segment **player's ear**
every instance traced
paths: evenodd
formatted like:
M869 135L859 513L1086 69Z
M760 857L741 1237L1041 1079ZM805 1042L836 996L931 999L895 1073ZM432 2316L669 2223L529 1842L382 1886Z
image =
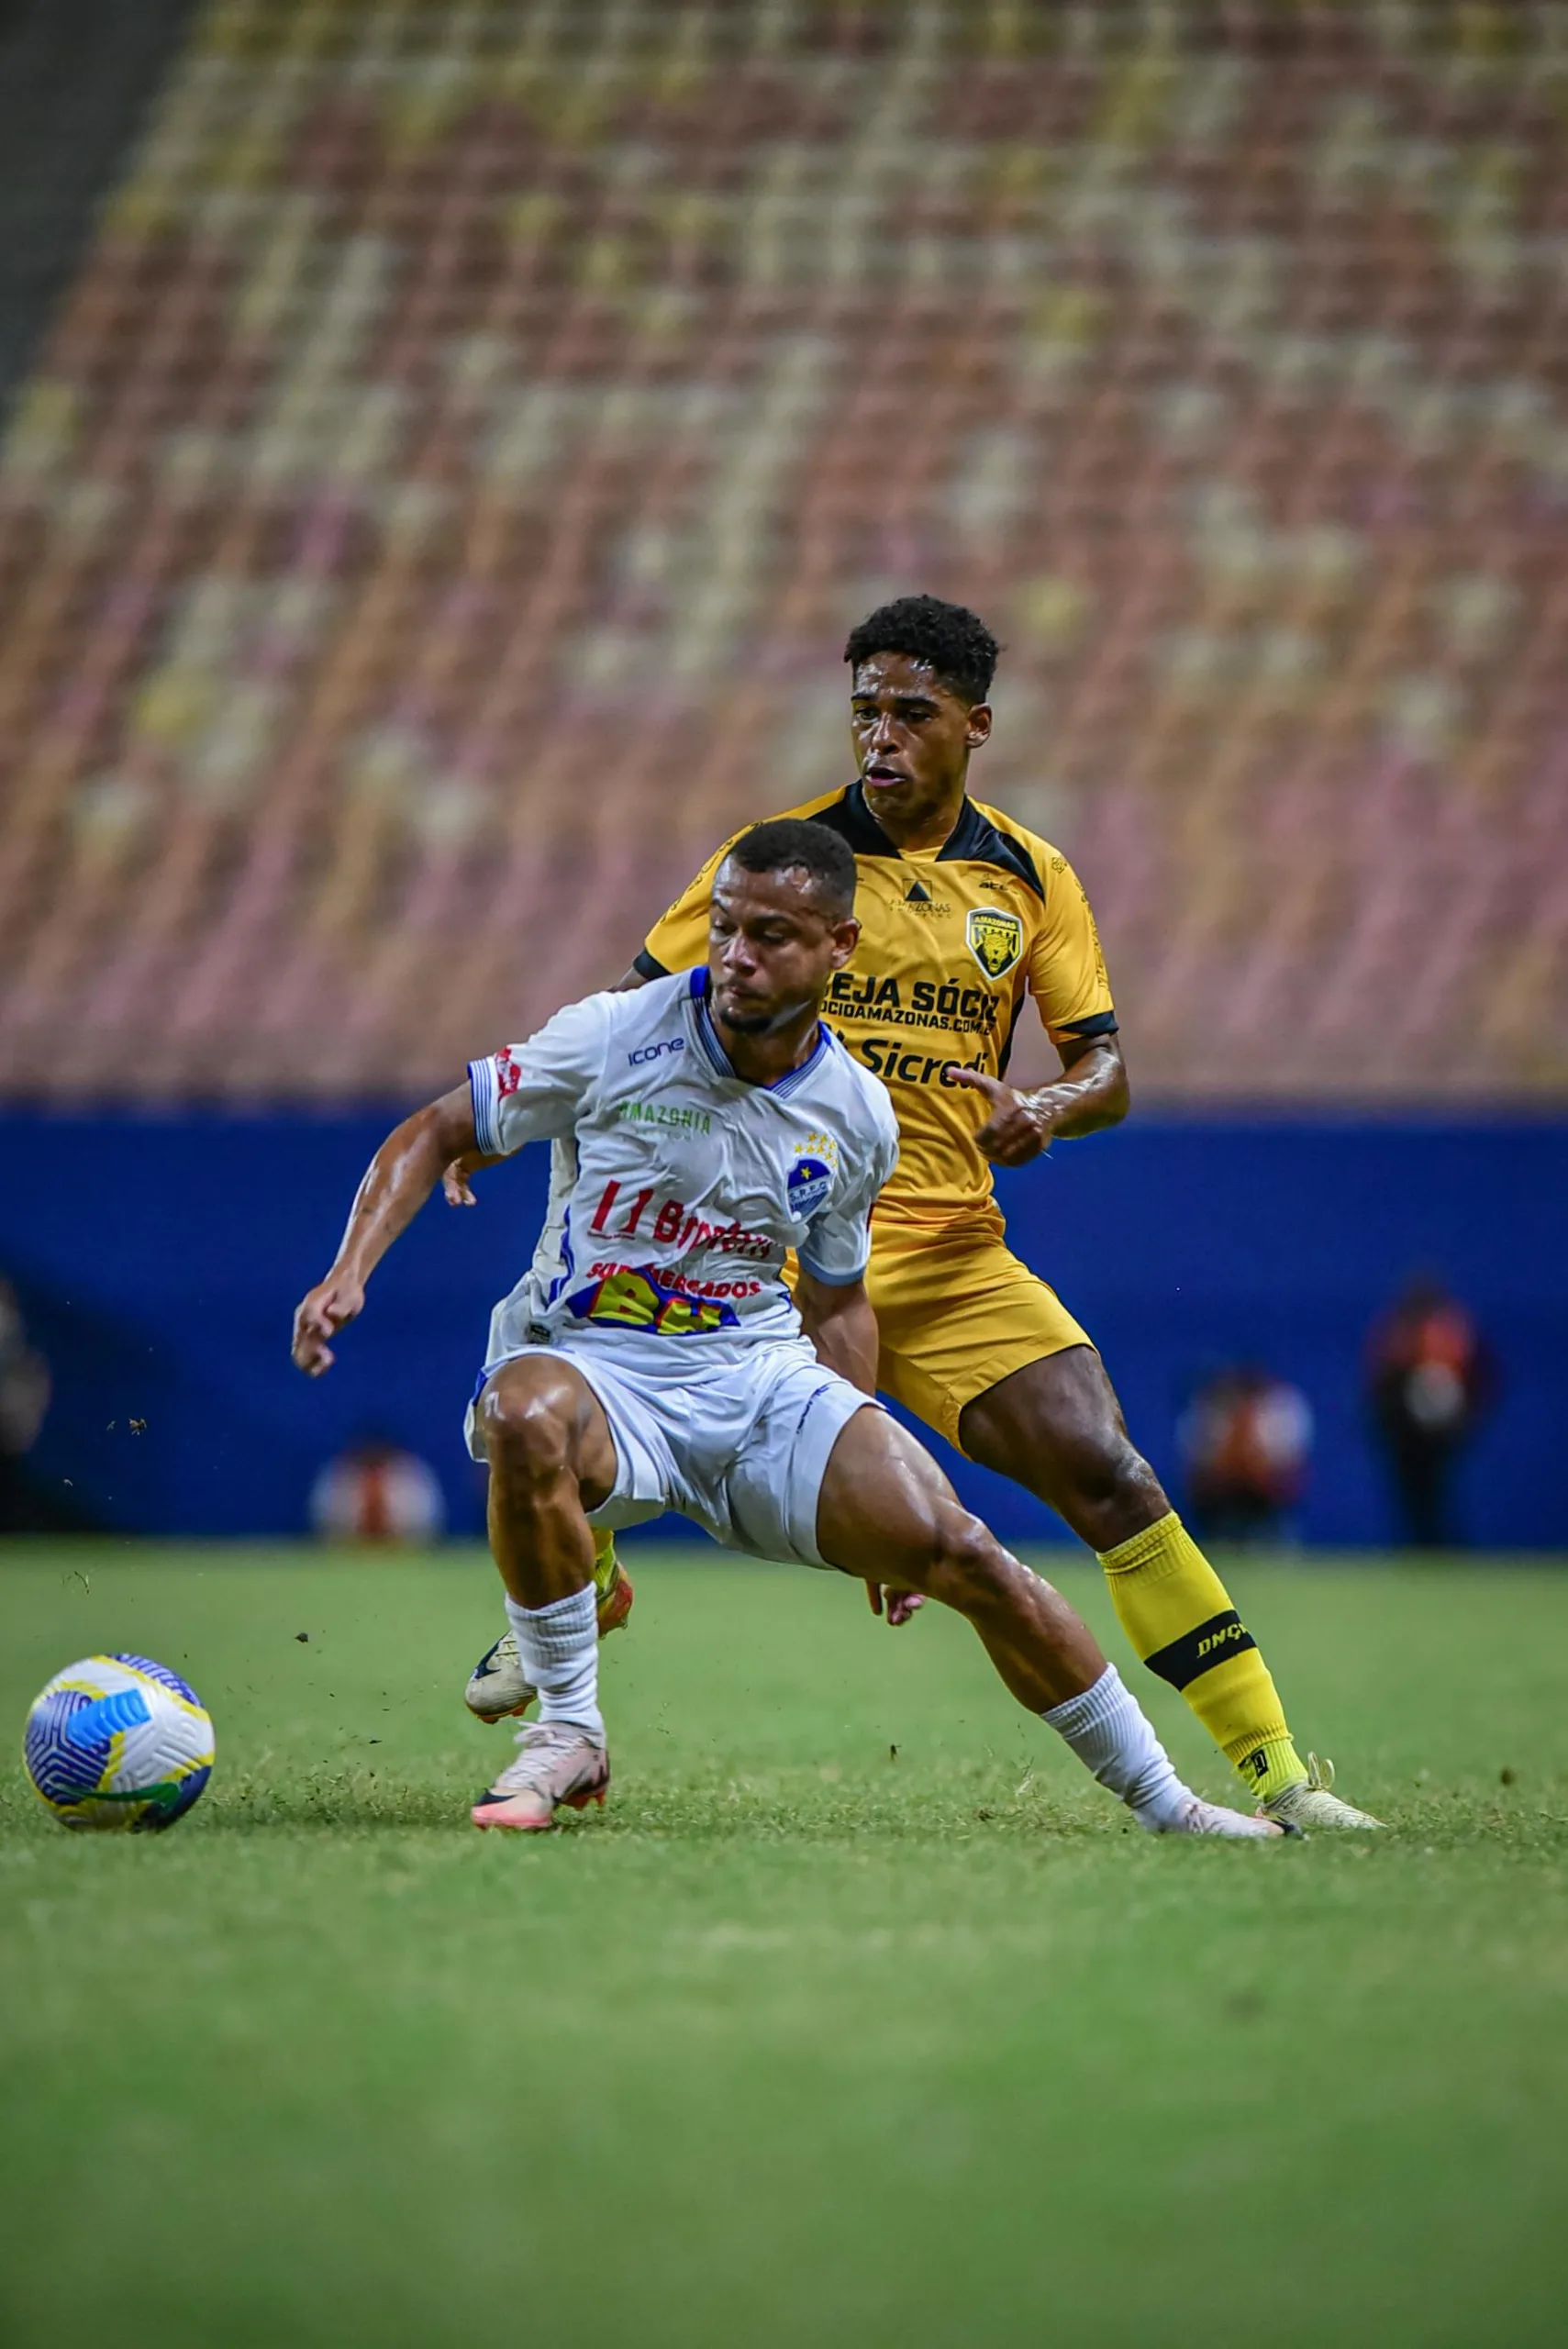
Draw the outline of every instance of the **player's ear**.
M992 729L993 713L990 706L983 702L973 707L968 715L966 739L967 746L971 749L981 747L988 739Z
M852 958L861 935L861 925L856 918L849 916L832 926L830 934L832 944L830 967L835 970L844 967Z

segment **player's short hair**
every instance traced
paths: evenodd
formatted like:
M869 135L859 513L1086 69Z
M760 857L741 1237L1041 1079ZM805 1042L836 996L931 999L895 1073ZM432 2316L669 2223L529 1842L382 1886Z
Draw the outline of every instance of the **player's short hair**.
M967 608L924 594L899 598L875 609L850 633L843 656L853 671L877 652L897 652L928 664L942 683L974 705L984 701L993 680L1001 647L982 620Z
M782 871L805 871L821 909L830 919L840 919L853 912L858 875L854 855L847 841L824 825L795 818L783 818L759 823L741 835L728 850L724 861L752 874L770 874Z

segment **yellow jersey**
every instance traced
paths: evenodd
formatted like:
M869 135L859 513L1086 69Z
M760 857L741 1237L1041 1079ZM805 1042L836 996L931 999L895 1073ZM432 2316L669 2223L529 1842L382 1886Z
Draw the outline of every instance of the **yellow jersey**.
M1026 996L1033 996L1053 1041L1098 1037L1118 1028L1103 952L1084 891L1063 855L1003 812L967 798L952 834L938 852L901 852L873 815L859 783L784 812L828 825L848 841L857 857L860 940L853 962L832 979L824 1015L854 1055L888 1085L901 1133L899 1164L877 1208L877 1219L940 1226L976 1217L1000 1231L990 1166L973 1140L988 1113L982 1097L951 1082L954 1063L1002 1077ZM706 959L709 889L732 840L719 848L648 936L635 967L647 979Z

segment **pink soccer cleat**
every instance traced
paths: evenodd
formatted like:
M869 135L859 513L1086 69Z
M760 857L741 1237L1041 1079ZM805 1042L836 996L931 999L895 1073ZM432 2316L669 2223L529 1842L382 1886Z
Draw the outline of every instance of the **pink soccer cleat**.
M481 1829L501 1828L528 1832L549 1831L560 1807L581 1810L592 1801L603 1805L611 1776L606 1751L568 1723L532 1723L520 1732L517 1755L472 1810L473 1822Z

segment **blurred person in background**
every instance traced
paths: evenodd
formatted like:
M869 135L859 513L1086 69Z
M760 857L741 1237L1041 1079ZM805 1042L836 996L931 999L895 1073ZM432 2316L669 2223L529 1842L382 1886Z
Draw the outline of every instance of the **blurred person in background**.
M1245 1364L1223 1367L1197 1393L1180 1421L1179 1436L1188 1475L1190 1511L1203 1539L1239 1543L1275 1543L1296 1540L1294 1513L1302 1494L1314 1433L1310 1406L1298 1387L1258 1365Z
M440 1486L431 1467L416 1454L378 1435L362 1436L322 1469L313 1484L309 1503L310 1526L318 1538L327 1542L419 1545L439 1541L444 1530L445 1511Z
M1400 1297L1374 1325L1369 1341L1368 1384L1373 1417L1390 1472L1404 1542L1425 1550L1462 1546L1451 1510L1452 1470L1492 1392L1493 1379L1489 1357L1471 1316L1433 1273L1421 1273L1412 1277Z
M12 1284L0 1275L0 1533L55 1531L57 1516L35 1491L25 1462L39 1433L51 1397L51 1376L43 1356L28 1343L19 1301Z

